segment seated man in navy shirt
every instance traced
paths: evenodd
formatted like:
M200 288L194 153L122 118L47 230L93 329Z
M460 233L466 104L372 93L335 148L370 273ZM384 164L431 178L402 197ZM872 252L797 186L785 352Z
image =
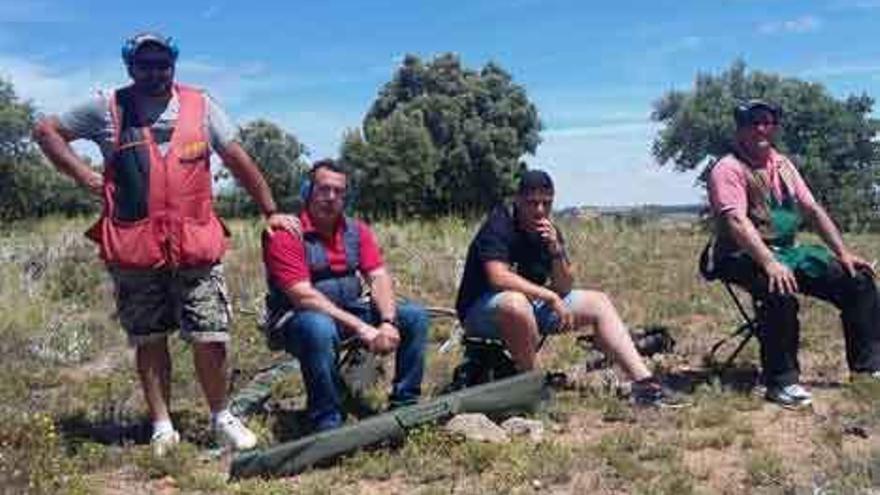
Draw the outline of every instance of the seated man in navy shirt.
M497 206L489 215L470 244L456 305L458 316L468 336L502 340L509 351L518 370L526 371L534 368L540 335L572 331L592 325L603 348L633 381L633 401L638 404L670 407L682 404L666 391L648 369L635 347L630 335L608 296L598 291L574 289L573 271L561 233L550 217L554 195L553 181L545 171L529 170L523 174L512 205Z

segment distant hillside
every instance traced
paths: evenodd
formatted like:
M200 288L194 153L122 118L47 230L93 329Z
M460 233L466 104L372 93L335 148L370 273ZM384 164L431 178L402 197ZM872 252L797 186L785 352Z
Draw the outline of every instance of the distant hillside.
M697 220L705 208L703 204L682 204L680 205L650 205L628 206L587 206L571 207L560 210L557 214L561 218L571 217L585 219L603 217L607 217L623 219L637 219L676 220L680 221Z

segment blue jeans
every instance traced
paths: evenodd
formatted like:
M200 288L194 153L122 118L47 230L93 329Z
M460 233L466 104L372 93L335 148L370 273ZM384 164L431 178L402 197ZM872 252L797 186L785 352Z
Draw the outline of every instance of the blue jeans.
M329 315L317 311L300 311L284 327L285 349L300 361L308 399L308 415L315 430L322 431L340 426L343 422L338 386L340 379L336 365L338 348L341 341L342 330ZM427 312L421 305L407 301L398 303L396 325L400 333L400 343L396 351L394 376L390 401L392 407L415 403L420 395L424 366L424 351L427 339L429 323ZM343 308L369 324L378 324L380 319L376 309L368 302L356 302Z
M501 339L497 319L497 311L503 292L488 292L482 296L469 307L462 324L468 336L497 340ZM560 322L557 315L548 304L541 300L536 300L531 302L540 335L546 335L556 333ZM580 298L584 296L584 291L575 289L566 294L563 300L566 306L571 310Z

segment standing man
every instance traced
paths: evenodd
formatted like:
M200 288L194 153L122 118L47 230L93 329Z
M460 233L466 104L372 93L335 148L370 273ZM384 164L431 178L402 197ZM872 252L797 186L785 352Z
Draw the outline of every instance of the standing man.
M302 239L285 231L264 238L264 257L270 290L268 304L274 327L285 349L299 359L307 392L308 412L314 431L324 431L341 426L344 420L337 386L340 380L336 366L336 356L341 340L357 338L369 351L379 354L395 353L395 371L390 398L391 408L415 403L420 395L424 364L424 353L429 323L424 307L410 302L396 302L391 275L384 263L374 234L367 224L343 215L347 190L347 172L343 164L328 159L316 162L311 169L308 186L304 193L305 206L299 217L302 228ZM362 297L361 278L369 284L369 299Z
M767 389L765 398L788 408L811 404L811 394L799 384L799 366L797 356L799 341L798 303L795 294L801 292L830 302L841 310L848 366L852 372L876 375L880 365L880 302L875 284L873 267L851 251L844 243L839 231L822 206L818 204L792 162L774 148L773 143L782 115L781 108L762 100L752 100L737 107L734 113L737 129L731 153L721 158L711 170L708 183L711 206L716 219L716 241L713 249L714 273L717 277L737 284L750 291L756 303L763 374ZM795 237L804 220L811 223L831 252L822 245L797 245Z
M577 330L585 326L593 326L603 348L633 381L633 399L636 404L672 407L684 405L667 392L647 368L635 347L630 335L608 296L602 292L574 289L573 268L568 256L562 235L550 218L554 194L554 186L549 174L540 170L530 170L523 173L512 205L497 206L485 221L470 245L456 304L458 315L467 335L487 339L502 339L519 371L534 369L540 335Z
M153 424L152 448L159 456L179 442L179 435L172 425L169 414L171 362L167 346L167 334L179 326L183 338L192 344L196 372L209 406L212 425L220 440L240 450L255 447L256 436L226 409L226 359L230 313L221 259L227 247L227 232L212 208L212 180L209 157L214 150L258 204L269 228L295 228L295 218L278 214L268 187L256 165L235 140L235 129L226 115L204 91L173 82L178 50L172 39L155 33L141 33L124 42L121 55L133 84L94 98L60 116L45 117L35 126L34 138L55 167L103 199L103 213L86 235L97 243L114 282L118 315L136 355L137 370ZM70 147L69 141L86 138L98 144L105 159L103 176L84 163Z

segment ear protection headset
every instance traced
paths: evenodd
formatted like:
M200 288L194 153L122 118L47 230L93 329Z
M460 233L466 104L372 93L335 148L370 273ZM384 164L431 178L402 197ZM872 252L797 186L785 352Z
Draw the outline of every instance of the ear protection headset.
M143 32L135 35L125 41L121 49L122 58L125 64L130 67L133 62L135 53L144 43L151 42L163 47L169 52L172 62L176 62L179 52L177 45L171 37L166 37L157 33L147 32Z
M307 204L313 191L314 185L314 176L316 169L314 164L302 181L299 186L299 198L303 206ZM353 209L355 204L355 199L357 195L355 186L349 182L348 189L344 198L345 210L350 213Z
M312 175L311 170L306 177L304 177L299 187L299 198L302 204L306 204L311 196L313 186Z

